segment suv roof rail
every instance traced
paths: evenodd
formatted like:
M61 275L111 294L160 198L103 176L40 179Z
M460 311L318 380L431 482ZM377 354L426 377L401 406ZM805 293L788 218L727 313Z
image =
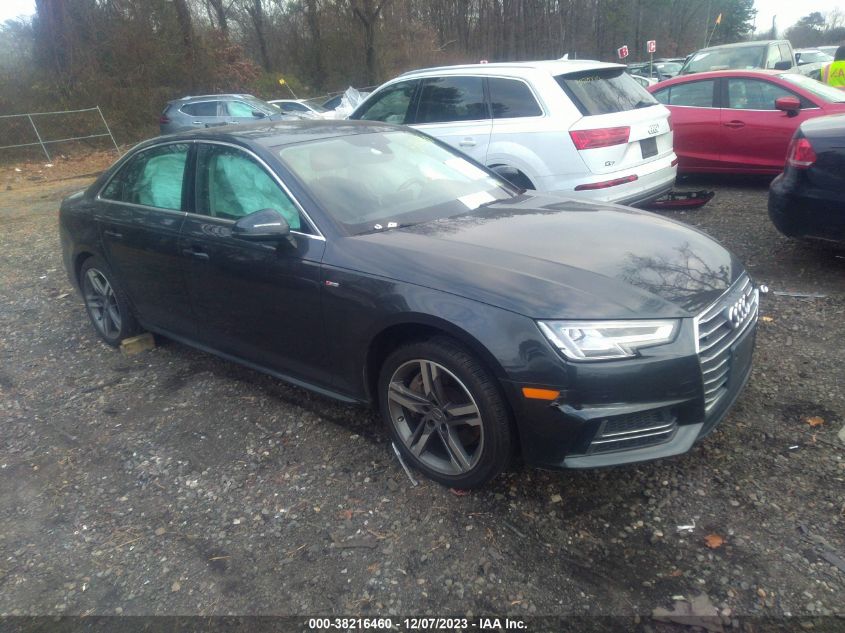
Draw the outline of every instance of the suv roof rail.
M195 95L191 95L182 97L176 100L181 101L185 101L193 99L204 98L234 97L239 97L244 98L249 97L253 97L253 95L246 93L216 93L218 94Z

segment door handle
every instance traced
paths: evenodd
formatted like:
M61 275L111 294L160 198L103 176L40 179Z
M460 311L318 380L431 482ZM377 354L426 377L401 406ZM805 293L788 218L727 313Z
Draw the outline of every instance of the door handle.
M182 250L183 255L192 257L196 259L203 260L209 260L209 255L203 251L197 250L193 248L187 248Z
M117 239L122 239L123 237L122 233L117 232L109 230L104 230L103 233L106 236L111 237Z
M460 146L465 147L472 147L476 146L476 142L473 138L469 137L462 139L459 143Z
M741 128L745 126L745 122L737 120L735 120L724 123L725 126L733 129L737 129Z
M204 122L202 121L193 121L192 123L195 125L203 125Z

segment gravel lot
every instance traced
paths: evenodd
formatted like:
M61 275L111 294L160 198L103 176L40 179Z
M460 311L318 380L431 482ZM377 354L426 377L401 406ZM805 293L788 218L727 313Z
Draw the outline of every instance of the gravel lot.
M717 180L684 184L715 188L718 196L704 210L672 214L721 240L745 261L754 277L776 291L820 292L825 298L764 297L754 374L730 416L687 456L635 466L597 471L556 473L525 469L507 474L485 490L462 496L424 480L415 489L401 470L373 413L323 399L255 372L162 339L154 350L126 357L99 342L61 265L56 212L60 198L88 183L79 179L34 185L23 182L0 194L0 592L0 614L377 614L650 615L655 608L673 609L678 595L718 609L725 627L747 630L735 617L794 615L805 626L837 631L844 619L818 617L845 612L845 458L845 362L845 259L831 251L792 242L775 233L766 216L766 182Z

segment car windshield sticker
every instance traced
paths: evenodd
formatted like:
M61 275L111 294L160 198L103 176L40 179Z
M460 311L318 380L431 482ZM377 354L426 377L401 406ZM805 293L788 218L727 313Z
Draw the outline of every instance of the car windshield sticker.
M473 210L484 204L495 201L495 198L489 192L485 191L475 193L466 195L458 198L458 200L471 210Z

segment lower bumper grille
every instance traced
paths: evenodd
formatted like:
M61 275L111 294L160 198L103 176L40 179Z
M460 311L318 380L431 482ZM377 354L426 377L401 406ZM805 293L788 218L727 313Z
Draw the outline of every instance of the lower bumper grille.
M709 412L726 392L732 365L731 350L734 344L757 319L759 303L759 292L753 286L749 277L745 275L717 301L696 319L698 338L698 351L703 383L705 410Z
M674 435L677 429L677 420L667 409L646 411L607 419L603 420L598 432L590 445L589 453L593 454L652 446L670 440Z

